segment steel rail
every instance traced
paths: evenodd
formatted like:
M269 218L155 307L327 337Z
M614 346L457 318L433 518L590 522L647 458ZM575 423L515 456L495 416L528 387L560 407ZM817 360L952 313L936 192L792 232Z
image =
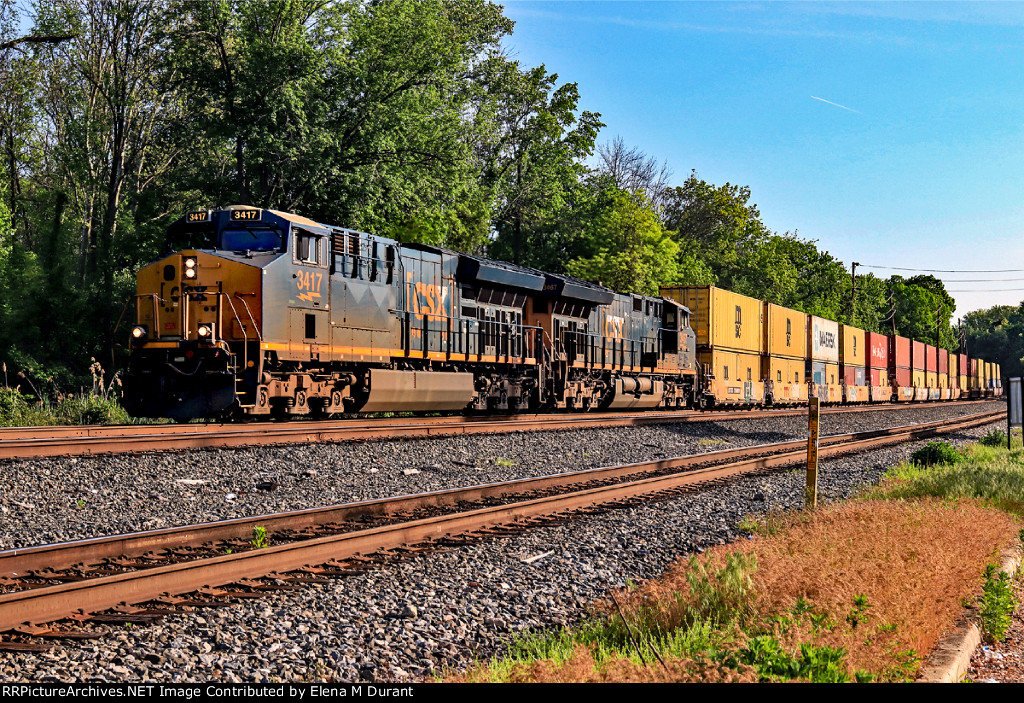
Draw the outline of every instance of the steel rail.
M782 443L802 446L724 465L647 478L517 502L310 539L233 554L143 569L138 571L0 594L0 631L52 621L78 614L82 617L125 603L140 603L164 597L310 567L360 555L512 523L534 520L603 504L615 503L649 494L671 494L699 483L714 481L738 474L801 463L804 459L805 442ZM957 419L936 428L934 424L894 429L845 441L833 441L819 451L823 458L991 423L1004 413L997 411ZM642 464L585 471L591 481L598 471L628 470L637 473ZM451 492L440 492L419 497L432 501L452 498ZM692 457L681 457L646 464L681 462ZM541 478L565 480L569 474ZM486 485L469 490L490 489ZM761 450L772 445L759 445ZM412 500L417 496L397 500Z
M197 546L221 540L249 538L254 527L259 526L269 531L298 530L334 522L347 522L365 517L409 512L424 506L442 506L512 493L552 489L586 481L614 479L639 473L677 469L806 448L806 440L789 441L728 449L643 462L610 466L438 491L235 519L73 541L69 542L0 551L0 576L22 574L41 569L61 569L80 564L89 564L121 556L135 556L172 547ZM936 430L951 426L951 421L943 420L918 425L825 436L820 440L823 447L841 443L860 442L899 434L911 439L923 438ZM966 417L972 420L998 417L1002 410Z
M156 451L188 450L263 445L384 439L578 429L592 427L613 427L797 416L807 413L805 408L764 410L674 411L500 416L366 419L310 422L188 425L143 425L0 428L0 459L17 459ZM826 413L851 413L934 406L929 405L885 404L826 408ZM974 403L978 401L956 401L945 406Z

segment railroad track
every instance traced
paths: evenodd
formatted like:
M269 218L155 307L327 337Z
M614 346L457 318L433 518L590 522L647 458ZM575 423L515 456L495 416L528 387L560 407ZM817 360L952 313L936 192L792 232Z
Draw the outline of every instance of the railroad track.
M0 459L19 459L158 451L172 451L264 445L424 437L465 434L494 434L532 431L719 421L806 415L806 408L764 410L676 411L586 413L476 417L464 416L358 419L277 423L89 426L0 428ZM850 413L932 406L909 406L905 403L826 408L824 413ZM941 407L975 403L979 401L944 402Z
M515 534L529 528L564 522L577 515L628 506L644 500L665 499L742 474L764 472L805 462L807 441L799 440L387 499L0 552L0 631L5 631L0 648L33 651L48 647L37 639L81 639L97 633L49 623L146 623L188 607L218 607L236 599L352 575L408 554L440 550L495 535ZM947 421L822 438L819 456L830 457L957 431L994 422L1006 413L999 409ZM253 536L264 530L270 545L257 549Z

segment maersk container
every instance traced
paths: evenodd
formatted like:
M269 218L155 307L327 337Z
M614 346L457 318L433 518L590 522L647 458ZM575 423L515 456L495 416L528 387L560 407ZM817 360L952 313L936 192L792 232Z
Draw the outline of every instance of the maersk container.
M822 361L836 364L839 360L839 323L814 316L809 316L808 324L809 338L809 358L814 361Z
M764 308L761 301L712 286L662 287L660 295L686 305L691 311L691 326L695 332L698 349L721 349L758 354L763 353L764 338L763 323Z

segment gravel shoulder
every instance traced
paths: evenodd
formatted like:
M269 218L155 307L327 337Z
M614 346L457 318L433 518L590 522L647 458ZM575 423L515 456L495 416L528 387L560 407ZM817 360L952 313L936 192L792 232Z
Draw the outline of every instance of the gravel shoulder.
M43 655L0 653L0 680L307 681L410 681L494 655L512 632L574 624L608 588L656 576L676 558L742 537L735 525L744 515L800 506L803 493L803 471L791 471L768 477L756 477L674 500L622 510L414 559L351 578L219 609L173 616L157 626L117 630L100 641L62 645ZM764 419L661 427L300 447L9 463L3 476L18 496L5 495L0 530L9 546L135 529L142 527L272 511L505 479L806 436L805 420ZM854 495L922 442L821 463L819 499L838 500ZM824 434L922 422L980 411L981 404L822 417ZM251 489L262 480L278 481L280 487L268 493ZM989 431L979 427L951 439L966 442ZM38 504L24 513L10 508L14 500ZM179 478L207 482L179 484ZM75 505L89 491L84 508Z

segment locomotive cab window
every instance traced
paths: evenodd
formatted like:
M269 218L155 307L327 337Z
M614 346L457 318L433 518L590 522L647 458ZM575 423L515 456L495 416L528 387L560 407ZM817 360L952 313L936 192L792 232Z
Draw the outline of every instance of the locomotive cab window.
M316 264L320 264L320 241L322 238L302 230L296 230L294 242L295 242L294 255L295 261L301 263Z

